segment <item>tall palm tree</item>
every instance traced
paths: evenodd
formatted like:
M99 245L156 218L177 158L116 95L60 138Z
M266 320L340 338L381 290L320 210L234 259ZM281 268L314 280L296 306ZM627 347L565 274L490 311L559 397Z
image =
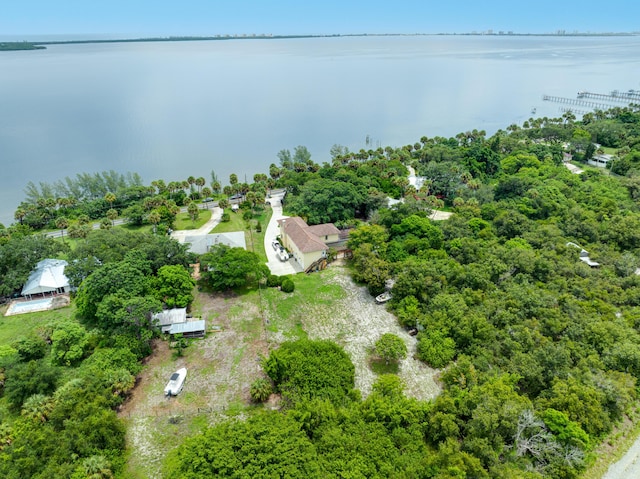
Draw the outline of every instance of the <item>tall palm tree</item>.
M65 238L64 237L64 230L68 227L69 223L68 219L63 216L61 216L56 219L56 227L61 230L61 237Z
M202 188L206 183L206 181L204 177L199 177L195 179L195 183L197 187L198 185L198 193L201 194L202 192Z
M154 235L157 231L157 226L158 224L161 220L161 216L159 212L155 210L154 210L149 213L148 218L149 222L153 224L153 229Z
M15 219L21 223L19 224L23 224L23 221L27 213L25 209L21 207L18 207L15 212L14 215L14 219Z
M193 185L195 184L196 180L194 176L189 176L186 181L188 182L188 185L191 193L193 190Z
M112 225L114 225L114 223L118 216L118 212L116 209L112 208L108 210L106 214L107 218L112 222Z
M110 192L105 194L104 198L109 204L111 209L113 207L113 203L114 203L116 199L116 195L114 193Z

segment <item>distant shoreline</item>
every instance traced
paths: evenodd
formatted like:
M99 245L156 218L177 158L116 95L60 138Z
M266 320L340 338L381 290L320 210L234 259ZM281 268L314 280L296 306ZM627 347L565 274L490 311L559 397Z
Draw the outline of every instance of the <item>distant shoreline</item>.
M375 33L310 35L286 35L254 34L232 35L198 36L143 37L139 38L63 40L40 41L26 41L0 42L0 51L36 50L45 49L47 45L84 44L127 43L167 42L204 41L235 40L266 40L289 39L320 38L363 37L439 36L470 36L493 37L606 37L639 36L640 32L576 33L529 33L497 32L470 32L468 33L417 33L407 34L397 33L379 34Z

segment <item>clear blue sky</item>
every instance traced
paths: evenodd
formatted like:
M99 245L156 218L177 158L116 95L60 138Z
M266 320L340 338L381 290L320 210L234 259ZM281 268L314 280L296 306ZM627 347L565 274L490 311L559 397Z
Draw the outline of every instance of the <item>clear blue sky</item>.
M119 37L261 33L285 34L410 33L460 33L489 30L522 33L550 33L558 30L588 32L620 32L640 31L640 9L634 0L610 0L605 2L590 0L545 0L527 1L507 0L441 0L176 0L2 0L0 11L0 36L20 38L29 35L103 35Z

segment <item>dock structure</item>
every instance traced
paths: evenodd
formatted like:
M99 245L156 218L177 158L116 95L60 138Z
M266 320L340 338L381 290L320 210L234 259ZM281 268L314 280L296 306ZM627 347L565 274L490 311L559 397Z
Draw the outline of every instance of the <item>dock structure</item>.
M567 113L569 112L574 114L575 115L584 115L588 113L588 112L584 110L580 110L568 107L560 107L559 110L562 113Z
M543 101L548 101L573 105L595 109L603 110L607 110L611 108L611 106L606 104L580 99L581 98L576 99L563 97L559 97L547 95L542 96Z
M623 92L613 91L609 94L604 94L596 93L585 91L580 91L576 96L580 99L590 99L601 100L609 102L620 102L628 104L636 101L640 101L640 92L631 91L627 92Z

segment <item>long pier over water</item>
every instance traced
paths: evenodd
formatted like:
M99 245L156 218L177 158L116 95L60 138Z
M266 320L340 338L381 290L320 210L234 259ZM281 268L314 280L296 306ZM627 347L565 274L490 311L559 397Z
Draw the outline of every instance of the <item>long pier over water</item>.
M578 92L577 97L580 98L585 98L602 100L610 102L617 102L630 103L634 101L640 101L640 92L635 92L633 89L628 92L623 92L613 91L609 94L602 94L583 91Z
M554 102L586 107L594 109L607 110L612 107L606 104L590 101L589 100L575 99L563 97L559 97L547 95L543 95L543 101L550 101Z

